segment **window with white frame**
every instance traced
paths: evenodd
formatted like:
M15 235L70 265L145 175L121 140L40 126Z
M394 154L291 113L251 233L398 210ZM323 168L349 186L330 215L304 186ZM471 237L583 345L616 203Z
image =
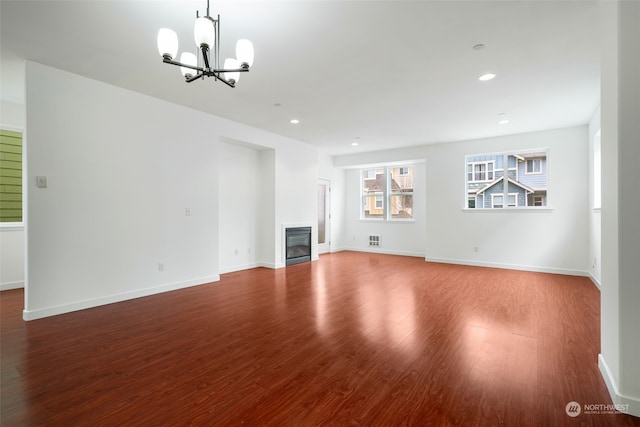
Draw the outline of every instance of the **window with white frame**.
M548 154L546 149L528 151L471 155L465 157L466 178L465 183L465 209L497 209L519 207L546 207L548 198Z
M363 169L361 173L361 186L362 204L361 219L392 220L413 220L413 187L414 183L412 166L389 166Z
M542 173L542 159L527 159L526 162L526 173L529 174L538 174Z
M467 164L467 178L469 182L481 182L492 181L494 178L494 163L496 162L490 161L484 162L473 162Z
M492 208L502 208L504 205L504 194L491 194ZM517 201L518 195L515 193L509 193L507 196L507 202L508 202L507 206L513 207L517 207Z

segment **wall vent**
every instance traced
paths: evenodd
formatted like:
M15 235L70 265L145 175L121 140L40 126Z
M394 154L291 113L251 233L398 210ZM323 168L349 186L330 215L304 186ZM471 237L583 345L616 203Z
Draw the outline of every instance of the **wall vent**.
M378 235L370 235L369 238L369 246L372 247L380 247L380 236Z

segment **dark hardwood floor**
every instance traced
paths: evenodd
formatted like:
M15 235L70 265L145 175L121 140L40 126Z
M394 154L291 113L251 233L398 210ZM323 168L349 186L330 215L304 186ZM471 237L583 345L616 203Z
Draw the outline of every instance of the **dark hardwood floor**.
M600 345L599 291L587 278L429 263L419 258L346 252L322 256L320 261L271 270L262 268L223 275L219 282L29 322L21 321L23 290L1 292L1 426L94 426L225 425L278 426L356 425L372 426L423 425L495 426L640 425L640 419L618 413L567 415L564 407L573 400L582 404L612 404L596 364Z

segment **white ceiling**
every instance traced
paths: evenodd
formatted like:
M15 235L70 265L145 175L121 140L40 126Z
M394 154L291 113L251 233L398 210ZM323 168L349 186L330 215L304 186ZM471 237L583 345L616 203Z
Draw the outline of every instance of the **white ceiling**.
M158 28L168 27L177 31L182 50L195 51L192 28L196 10L205 11L207 1L0 1L0 28L3 68L2 98L13 97L10 63L16 58L24 58L207 112L313 144L334 155L486 137L586 124L599 103L599 52L598 3L591 1L212 1L212 14L221 14L222 59L233 55L237 38L248 38L254 42L256 57L251 72L242 75L235 90L211 79L185 84L177 66L163 64L155 46ZM490 82L478 82L477 77L489 71L498 75ZM498 126L498 113L505 113L511 123ZM486 46L480 51L471 48L480 42ZM291 117L301 120L297 126L289 123Z

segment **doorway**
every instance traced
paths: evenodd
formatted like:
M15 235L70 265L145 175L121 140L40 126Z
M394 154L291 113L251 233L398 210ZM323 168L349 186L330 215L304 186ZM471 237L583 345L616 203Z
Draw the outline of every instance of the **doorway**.
M331 192L330 181L325 179L319 179L318 186L317 202L318 208L318 253L321 254L330 252L330 194Z

